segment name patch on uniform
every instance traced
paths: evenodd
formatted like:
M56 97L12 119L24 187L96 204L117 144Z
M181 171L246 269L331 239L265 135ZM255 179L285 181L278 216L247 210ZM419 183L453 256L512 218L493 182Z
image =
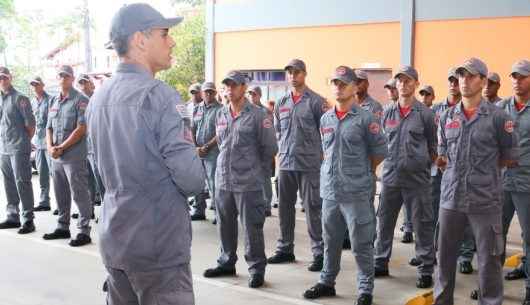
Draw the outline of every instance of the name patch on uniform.
M456 120L451 121L447 123L446 122L445 128L448 129L456 129L460 128L461 124L459 120L455 119Z
M399 124L397 120L390 119L386 121L385 122L385 127L389 128L393 128L397 126Z
M279 112L281 113L290 112L290 108L288 107L280 107Z
M330 127L322 127L321 129L321 133L323 134L332 133L334 130L334 128Z
M380 131L380 125L378 123L374 122L370 123L370 124L368 128L370 132L370 133L374 134L378 134Z
M515 124L514 123L512 120L509 120L505 122L504 128L507 133L513 133Z
M268 128L272 128L273 124L271 119L269 118L265 118L263 121L263 128L270 129Z
M54 108L52 108L48 111L51 113L54 112L58 112L58 109Z

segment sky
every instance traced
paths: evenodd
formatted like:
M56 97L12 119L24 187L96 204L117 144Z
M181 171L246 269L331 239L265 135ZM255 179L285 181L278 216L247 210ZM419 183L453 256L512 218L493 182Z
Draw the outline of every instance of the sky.
M139 0L134 1L126 0L88 0L89 8L90 13L94 27L93 35L97 36L92 38L94 42L104 42L108 40L108 34L112 17L119 8L125 4L139 2ZM45 16L52 18L60 17L77 7L82 6L84 0L15 0L15 5L17 12L22 13L25 11L38 10L42 10ZM174 11L170 4L170 0L149 0L144 2L148 3L165 15L169 12Z

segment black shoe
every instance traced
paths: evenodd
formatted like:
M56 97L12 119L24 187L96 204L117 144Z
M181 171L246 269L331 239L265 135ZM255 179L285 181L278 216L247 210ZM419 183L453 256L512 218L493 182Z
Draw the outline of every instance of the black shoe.
M212 224L215 225L217 224L217 220L215 217L212 221Z
M36 228L35 227L34 223L31 219L30 221L26 221L18 231L18 234L28 234L34 232Z
M302 207L300 211L303 213L305 213L305 208Z
M401 242L404 243L412 243L414 241L413 237L413 233L411 232L405 232L403 235Z
M268 211L268 209L265 213L265 217L271 217L272 215L271 211Z
M220 266L216 266L218 267L208 269L204 271L203 276L209 278L227 276L234 276L236 275L236 271L235 267L229 268L222 267Z
M314 259L312 263L308 266L308 271L315 272L319 272L322 270L323 266L323 256L316 256L318 257L314 257Z
M215 212L216 209L214 205L210 205L209 210L214 210Z
M278 206L278 203L274 203L273 206L273 208L278 208L279 204Z
M63 239L67 239L71 238L71 235L69 230L56 229L54 232L45 234L43 235L43 239L48 240Z
M328 297L335 296L336 294L335 288L333 286L329 286L319 283L317 283L317 284L304 292L303 297L307 299L316 299L322 297Z
M478 291L478 289L474 289L474 291L473 289L470 295L470 298L474 300L478 300L479 289Z
M102 203L101 199L97 199L95 200L93 205L96 206L101 206L102 204Z
M42 206L40 205L36 207L32 210L35 212L46 211L50 211L51 209L51 207L47 206Z
M459 263L459 272L463 274L469 274L473 273L473 268L471 262L466 261Z
M344 250L349 249L351 249L351 243L349 238L345 238L343 241L342 249Z
M76 237L76 238L71 240L69 243L70 246L74 247L78 247L86 245L91 243L91 239L89 235L81 233L79 233Z
M59 216L59 211L60 210L56 209L53 211L53 215L57 216L58 214Z
M264 275L260 274L254 274L256 275L252 275L249 280L248 285L251 288L258 288L264 285Z
M270 265L271 264L290 263L295 261L295 255L291 253L277 252L275 254L267 259L267 261Z
M507 273L504 278L506 279L504 280L516 280L526 278L526 273L522 270L518 268L515 268L515 269Z
M79 213L73 213L71 217L74 219L78 219L79 217ZM95 219L95 214L93 213L92 212L91 219Z
M373 298L371 294L361 294L358 298L356 304L357 305L372 305L372 298Z
M190 199L188 202L189 205L192 206L194 205L195 201L194 199Z
M389 272L388 268L380 268L376 267L374 270L374 277L385 277L389 276Z
M201 221L206 220L206 216L205 215L197 214L192 214L191 216L191 220L194 221Z
M416 282L416 287L419 288L428 288L432 287L433 282L432 277L433 276L427 275L423 275L419 277Z
M414 257L409 260L409 265L414 266L418 266L422 264L422 261L416 257Z
M19 228L21 227L21 223L20 222L16 222L7 220L1 223L0 224L0 229L8 229Z

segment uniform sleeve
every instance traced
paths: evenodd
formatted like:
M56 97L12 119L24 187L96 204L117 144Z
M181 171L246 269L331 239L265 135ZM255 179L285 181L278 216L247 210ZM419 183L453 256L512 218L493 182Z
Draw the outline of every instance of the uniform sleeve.
M516 161L519 159L518 142L517 136L515 130L515 123L511 117L506 113L502 110L503 111L498 111L498 114L495 119L495 123L497 132L497 139L499 147L500 153L500 159L507 161Z
M273 112L274 128L276 132L276 138L279 142L281 135L281 129L280 120L279 111L281 100L280 98L275 104L274 110Z
M158 149L171 175L173 181L181 194L187 197L197 194L204 190L205 184L205 176L201 161L199 158L193 145L184 138L184 125L183 120L177 111L176 106L179 98L178 94L174 91L167 89L169 92L163 95L159 95L149 94L152 104L158 103L166 106L160 109L156 109L158 122L149 122L148 125L156 127L152 135L158 143Z
M86 118L85 114L88 104L88 99L87 99L83 96L81 96L78 100L76 105L77 115L77 124L80 125L86 125Z
M428 151L430 156L434 156L437 155L437 129L434 117L434 113L431 109L427 108L424 112L425 127L424 128L425 136L427 140L427 145Z
M437 142L438 140L437 150L438 156L447 156L447 142L445 134L445 122L446 122L449 111L445 111L447 112L442 113L441 118L440 116L437 132Z
M388 151L387 142L382 130L381 126L380 121L375 115L370 113L370 115L366 121L366 136L368 147L368 153L370 157L383 158L387 156Z
M47 112L48 112L46 117L47 117L46 127L47 129L51 129L52 127L52 121L49 119L50 115L50 111L52 108L54 102L54 98L53 98L49 100L48 105Z
M325 101L322 97L317 95L314 99L313 103L312 104L312 111L315 118L315 121L317 128L320 128L320 120L323 115L325 112Z
M25 127L35 127L36 123L31 104L28 98L24 96L19 96L17 102L17 106L20 113L23 119Z
M273 123L270 117L261 111L259 111L256 117L258 120L258 137L260 149L262 165L264 169L268 169L272 161L278 150L277 141L274 132Z

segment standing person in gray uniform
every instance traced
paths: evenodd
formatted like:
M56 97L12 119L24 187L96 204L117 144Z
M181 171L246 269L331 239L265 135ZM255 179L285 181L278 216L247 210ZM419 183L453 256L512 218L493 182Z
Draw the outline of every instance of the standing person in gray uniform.
M91 243L90 233L91 229L90 222L93 207L89 200L88 181L85 111L89 100L80 92L73 88L73 83L75 79L72 66L62 65L57 73L61 90L59 94L51 99L49 109L46 138L47 146L52 162L52 176L59 214L58 223L56 230L43 236L44 240L69 239L71 235L69 230L70 220L71 200L74 200L80 213L78 224L79 234L68 243L74 247L82 246Z
M420 88L419 93L421 98L420 102L421 102L426 106L430 108L431 108L433 104L433 100L435 99L435 93L433 87L429 85L425 85Z
M101 205L101 202L104 196L104 189L99 172L95 163L93 150L92 145L88 137L87 142L88 153L87 157L89 166L89 179L90 201L95 205ZM95 85L87 74L81 74L78 78L77 83L82 93L86 95L90 99L93 94L95 89Z
M460 102L462 97L459 85L458 77L455 68L451 68L448 73L447 79L448 81L448 96L442 101L431 106L435 116L435 123L439 128L439 121L442 114L448 109L453 107ZM458 260L459 268L459 272L463 274L469 274L473 273L472 261L475 253L475 244L473 234L470 226L468 225L463 232L464 238L461 246ZM437 226L439 213L442 171L434 163L431 168L431 182L434 222Z
M384 88L387 94L388 99L390 103L393 103L398 101L399 97L399 92L396 87L396 80L393 78L391 78L385 83Z
M340 269L342 241L345 232L350 232L350 238L353 244L353 253L358 267L357 282L358 297L356 305L371 305L374 285L374 251L373 242L376 224L374 205L372 197L373 179L377 165L383 160L387 152L386 140L380 127L380 119L370 112L364 110L356 104L355 95L357 88L357 76L351 68L339 65L331 79L333 90L337 103L335 107L327 111L321 118L321 129L324 157L320 175L321 183L320 193L323 200L322 216L324 245L324 266L317 284L304 293L304 297L311 299L335 295L335 281Z
M195 144L195 140L193 134L192 128L193 120L193 116L197 108L203 100L201 92L201 83L195 83L189 86L188 91L191 97L189 101L185 104L186 108L184 119L184 121L190 133L190 140ZM199 210L207 205L206 201L208 198L208 191L207 187L203 191L195 196L191 199L190 204L193 210ZM201 217L196 216L192 217L192 221L195 220L205 220Z
M295 261L294 249L295 207L299 190L305 212L313 257L313 262L308 266L308 271L321 271L323 264L323 249L321 215L322 200L319 195L319 172L323 156L322 151L320 133L320 119L325 110L326 105L324 99L306 86L305 79L307 74L305 63L299 59L293 59L284 68L291 87L289 93L276 102L274 113L274 122L279 149L278 153L279 171L279 213L280 235L277 245L276 253L268 259L269 263L274 264Z
M30 160L31 148L31 140L35 132L35 119L29 99L17 91L12 85L12 75L6 67L0 67L0 165L7 202L6 220L0 223L0 229L20 228L18 234L27 234L35 231L33 207L34 203L33 190L31 180L31 164ZM19 203L22 203L22 227L21 227Z
M88 107L87 116L90 136L94 149L94 154L106 192L100 220L100 250L108 275L107 282L107 305L142 305L165 304L194 305L193 285L190 265L191 227L187 198L201 192L205 186L205 178L201 161L193 144L184 137L184 123L176 108L180 101L180 95L168 85L154 78L157 72L171 68L171 49L176 45L168 30L179 23L183 18L165 18L148 4L137 3L123 6L114 16L111 23L110 44L117 54L120 61L114 74L95 93Z
M500 172L502 166L514 167L517 163L517 139L514 129L514 121L502 110L482 98L482 91L487 81L488 68L482 61L476 58L470 58L456 69L462 94L462 101L442 114L439 124L438 135L438 154L437 165L444 171L442 179L438 237L437 238L438 260L434 293L434 304L441 305L453 304L457 258L465 227L470 225L476 241L477 249L479 284L478 305L499 305L503 303L502 261L504 242L502 228L502 184Z
M272 196L273 198L272 182L271 178L273 177L274 165L274 157L272 157L269 168L264 168L264 170L267 170L265 174L266 179L265 179L263 187L263 193L264 199L266 206L266 216L268 217L272 215ZM273 112L266 107L261 103L262 91L260 86L252 86L248 91L249 100L256 106L262 110L272 121L273 118Z
M483 90L483 95L488 102L495 104L503 100L502 99L502 98L498 96L498 92L500 88L501 84L500 81L500 77L497 73L493 72L489 72L487 77L488 81L486 86Z
M239 71L230 71L221 82L226 86L226 93L230 103L222 108L218 113L216 121L216 132L220 153L217 160L216 183L216 197L218 224L221 243L221 253L216 267L205 270L204 277L214 277L236 275L235 265L237 258L238 230L237 219L239 215L245 238L245 258L249 266L248 270L250 274L248 285L252 288L261 287L264 283L266 260L263 227L265 220L265 204L263 200L263 184L270 161L277 151L272 119L245 98L247 78Z
M212 205L215 205L215 180L216 164L219 153L219 149L217 143L215 131L215 121L218 113L222 106L216 99L216 89L214 83L210 82L205 82L202 86L202 101L194 110L191 128L195 145L196 145L198 154L201 159L206 175L206 182L210 195ZM196 201L191 216L191 220L205 220L206 200L201 201Z
M381 118L383 112L383 108L381 104L376 100L371 97L368 93L368 89L370 85L369 82L368 75L365 71L361 70L355 70L357 91L356 91L355 95L359 104L361 108L374 114L376 117Z
M513 64L510 76L512 84L514 95L496 104L509 114L514 122L514 132L516 133L519 146L519 159L517 163L510 167L504 172L503 183L503 188L504 192L503 199L503 231L506 250L506 238L515 212L516 212L522 232L523 242L523 251L525 255L530 255L530 141L530 61L526 60L520 60ZM522 305L530 305L530 279L526 276L525 282L526 294ZM522 264L524 274L530 274L530 270L525 258Z
M383 184L380 204L377 211L378 223L375 260L375 276L389 276L388 264L391 256L395 225L403 202L411 202L413 229L416 235L416 255L421 262L418 268L418 278L416 284L417 288L426 288L432 286L432 276L434 260L434 227L432 203L430 197L430 167L435 156L436 138L436 131L433 112L415 98L415 92L419 84L417 71L409 66L402 66L395 75L400 96L398 102L386 108L382 120L382 126L387 137L389 150L383 166Z
M33 114L34 114L36 122L36 130L32 140L32 144L35 148L35 159L37 170L39 174L39 181L40 189L39 204L34 208L34 212L45 211L51 211L49 194L50 188L50 171L51 165L46 143L46 128L50 101L51 97L44 89L44 84L41 77L35 77L30 82L35 94L35 96L31 102Z

